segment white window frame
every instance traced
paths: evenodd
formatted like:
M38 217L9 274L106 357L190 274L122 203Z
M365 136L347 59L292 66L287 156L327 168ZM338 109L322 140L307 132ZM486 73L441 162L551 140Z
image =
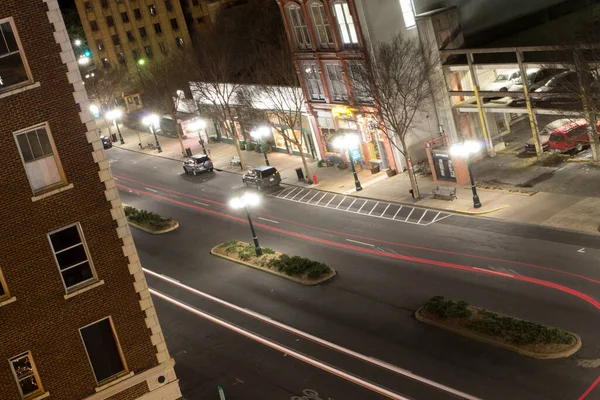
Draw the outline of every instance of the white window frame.
M344 78L344 75L342 67L338 62L328 62L324 64L324 68L327 79L328 86L330 90L331 102L347 102L349 98L348 96L348 92ZM335 76L333 77L336 79L332 79L332 72Z
M16 356L10 358L8 361L22 399L33 399L39 396L44 393L43 386L40 379L38 371L30 351L26 351ZM32 368L32 372L24 378L19 379L17 372L14 367L12 362L23 358L28 358L30 364ZM34 377L38 386L38 390L35 391L26 395L23 392L20 385L20 381L29 378Z
M416 23L414 7L413 0L399 0L405 26L408 30L416 28Z
M101 386L128 373L129 369L127 364L125 358L113 321L112 316L107 316L82 327L78 329L80 336L81 340L87 356L89 364L97 384ZM113 336L121 362L124 370L101 381L98 381L92 362L89 355L88 351L82 332L82 330L86 328L99 323L108 319L110 324Z
M295 40L296 46L299 50L308 50L312 49L312 44L306 21L303 14L300 6L296 3L290 3L286 8L286 10L291 29ZM298 19L299 20L295 20L294 16ZM296 26L296 22L300 24Z
M0 294L0 303L11 298L11 296L7 285L1 269L0 270L0 287L4 292L4 294Z
M333 37L333 35L328 17L324 4L318 0L314 0L308 4L311 20L313 24L320 48L334 48L335 44ZM325 38L321 37L323 33L326 37ZM320 24L317 20L317 16L320 20Z
M360 66L360 68L366 68L365 64L360 61L347 61L346 65L350 80L353 91L354 98L355 102L363 104L373 104L374 100L369 87L361 87L365 85L361 80L357 80L356 75L354 71L355 66ZM358 93L364 91L366 94L366 96L360 96Z
M12 17L0 19L0 24L8 22L15 36L15 39L18 50L9 53L1 57L5 57L13 55L19 53L22 62L28 79L26 81L20 82L10 86L0 86L0 94L12 91L21 87L29 85L33 83L32 75L20 39L19 35ZM5 40L1 35L0 40ZM2 78L0 75L0 81Z
M320 72L318 64L315 62L304 62L301 64L303 77L306 83L308 93L310 100L315 101L325 101L325 94ZM317 94L317 96L313 96L313 94ZM310 69L310 72L307 71Z
M332 3L333 14L337 23L341 41L343 47L356 47L359 45L358 36L355 23L347 1L343 0L337 0Z
M45 129L53 154L52 155L60 178L61 179L53 183L37 189L34 187L31 179L26 170L25 171L33 193L35 195L52 190L59 186L63 186L67 184L66 179L56 148L48 122L44 122L12 133L24 167L24 169L27 163L34 162L41 160L42 158L31 161L25 161L23 153L18 141L18 136L40 129ZM49 155L43 158L51 157Z
M79 222L77 222L72 224L65 226L51 232L47 233L48 240L62 281L66 294L72 293L97 282L98 280L97 276L84 235L83 231ZM51 235L73 227L76 226L81 240L78 244L73 245L69 247L56 252L52 243ZM86 260L74 265L72 265L63 270L58 261L57 254L73 248L80 245L82 245L87 257ZM63 276L63 272L81 265L86 262L87 262L93 277L69 287L67 287Z

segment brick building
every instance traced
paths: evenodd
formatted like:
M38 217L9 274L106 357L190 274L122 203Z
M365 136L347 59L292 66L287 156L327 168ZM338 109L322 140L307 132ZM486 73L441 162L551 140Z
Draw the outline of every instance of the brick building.
M3 122L0 128L0 151L3 162L0 179L4 186L0 192L2 231L0 238L0 319L2 326L0 349L0 400L49 398L60 400L87 399L177 399L181 397L178 383L115 185L92 117L81 77L56 0L3 0L0 10L0 108Z

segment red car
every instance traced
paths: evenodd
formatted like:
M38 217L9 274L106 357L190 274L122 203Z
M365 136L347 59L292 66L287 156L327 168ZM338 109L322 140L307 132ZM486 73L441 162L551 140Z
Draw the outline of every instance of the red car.
M543 151L562 152L566 152L575 150L580 151L585 145L589 144L589 137L587 133L587 121L584 119L570 119L566 118L553 121L544 127L540 134L540 140ZM525 149L527 153L535 153L534 139L531 139L526 142ZM597 131L600 131L600 120L597 124Z

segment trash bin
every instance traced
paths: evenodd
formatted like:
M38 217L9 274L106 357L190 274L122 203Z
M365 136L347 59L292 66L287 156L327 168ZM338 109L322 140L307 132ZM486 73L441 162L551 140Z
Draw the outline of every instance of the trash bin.
M296 168L295 170L299 181L304 180L304 173L302 169L303 168Z
M112 142L117 142L118 138L117 140L117 135L113 133L111 134Z
M186 155L189 157L192 157L192 153L191 148L185 148Z

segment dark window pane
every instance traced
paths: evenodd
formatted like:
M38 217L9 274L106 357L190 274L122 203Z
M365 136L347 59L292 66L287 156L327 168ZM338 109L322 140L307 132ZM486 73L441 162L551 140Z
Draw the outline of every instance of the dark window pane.
M176 30L180 27L178 27L177 19L173 18L175 19L171 19L170 22L173 29Z
M52 148L46 131L44 128L41 128L36 130L40 144L41 144L42 150L44 156L49 156L53 154Z
M61 252L56 255L59 265L59 269L63 270L69 267L87 260L87 255L84 248L83 244L77 246Z
M43 156L42 149L35 131L32 131L27 133L27 137L33 154L34 159L38 159L43 158Z
M22 391L24 395L27 395L36 392L39 388L38 384L34 376L30 376L30 377L24 379L19 382Z
M6 43L3 38L3 31L5 26L9 26L8 22L6 22L1 24L0 25L0 56L1 56L8 53L9 52L8 47Z
M17 136L17 140L24 162L29 162L34 161L34 160L29 144L27 140L27 135L25 134L20 134L18 135Z
M125 23L129 22L129 18L127 12L123 12L121 13L122 21Z
M107 24L109 27L113 27L114 25L114 21L112 16L107 16L106 18Z
M26 71L23 61L19 52L0 58L0 91L7 89L11 86L28 81L28 77Z
M50 237L54 251L57 252L69 247L73 246L76 244L81 243L81 239L76 225L70 227L54 233L50 235Z
M78 266L70 269L66 271L61 272L66 287L69 288L93 278L92 272L88 262L86 262Z
M0 284L0 297L5 296L6 294L6 292L3 285L2 284L1 282Z
M134 37L133 33L131 31L127 31L127 36L129 41L133 41L135 40Z
M33 371L33 369L30 362L29 357L25 356L21 356L11 360L11 363L18 379L21 379L30 375Z
M124 367L119 352L109 319L105 319L88 327L81 329L81 335L85 346L97 381L100 382L117 374L123 371Z
M18 51L18 48L16 40L15 35L10 24L8 22L4 23L3 23L1 27L4 38L8 46L7 48L9 53L10 52Z
M140 9L134 9L134 14L136 19L140 19L141 17L141 13Z
M91 19L90 24L92 31L98 31L98 26L96 21Z

